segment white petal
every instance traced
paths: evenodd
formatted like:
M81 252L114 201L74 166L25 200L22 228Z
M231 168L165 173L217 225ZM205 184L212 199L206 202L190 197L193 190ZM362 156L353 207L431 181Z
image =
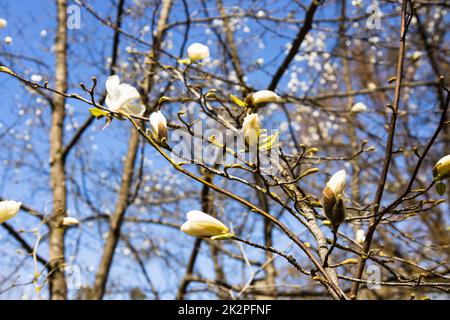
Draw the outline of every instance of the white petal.
M119 86L120 82L120 80L118 76L117 75L113 75L108 77L105 84L108 94L111 94L117 90Z
M136 99L140 97L140 95L137 89L129 84L123 83L119 85L120 95L127 99Z
M144 114L145 110L145 106L141 104L130 104L125 107L125 110L128 114L137 116L141 116Z
M107 98L106 96L105 102L110 110L114 111L118 111L120 107L118 100L119 99L121 94L119 89L120 81L119 77L117 75L113 75L113 76L108 77L105 84L107 93Z
M114 97L110 95L108 100L112 106L111 107L116 110L116 111L121 109L125 111L129 104L130 104L140 97L139 93L136 88L128 84L124 83L120 84L117 90L119 94L114 100ZM108 107L110 107L109 104Z
M111 111L115 111L116 112L118 111L120 106L117 104L117 100L112 99L110 95L108 94L106 97L105 102L108 107Z
M346 181L346 173L344 169L342 169L334 174L330 179L327 184L327 185L335 194L336 195L341 195L345 187Z

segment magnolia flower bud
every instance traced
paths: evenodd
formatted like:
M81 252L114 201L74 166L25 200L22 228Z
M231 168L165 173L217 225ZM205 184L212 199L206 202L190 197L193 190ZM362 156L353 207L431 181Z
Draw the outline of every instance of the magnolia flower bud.
M363 112L367 111L367 106L363 103L359 102L357 103L352 106L350 111L355 113L359 112Z
M343 192L345 187L346 179L346 175L345 170L340 170L332 176L326 185L322 193L322 203L324 212L326 216L333 226L334 230L337 230L338 226L345 220L345 206L343 198Z
M0 18L0 29L6 28L7 24L7 20L3 19L4 18Z
M356 229L355 237L355 241L360 244L363 244L365 240L365 231L362 229L358 229L357 231Z
M79 222L76 218L70 217L65 217L62 222L62 226L67 227L77 225L79 224Z
M186 213L187 220L180 228L180 230L192 236L199 237L205 237L210 238L212 237L224 235L229 233L229 230L223 223L209 215L200 211L193 210Z
M191 62L204 59L209 57L209 48L206 46L200 43L193 43L187 48L189 58Z
M279 100L280 98L275 92L268 90L262 90L260 91L255 92L250 96L250 100L252 104L253 105L257 105L263 103L275 102Z
M13 39L11 38L13 37L8 36L7 35L4 39L5 44L9 45L12 44Z
M259 115L255 113L247 115L244 119L243 124L242 130L243 128L243 135L245 144L247 148L255 146L258 144L259 137L261 132L261 128L260 121L258 116Z
M439 177L440 181L445 179L450 178L450 155L447 155L438 161L433 169L433 176L435 177Z
M145 107L139 104L133 104L134 101L140 97L138 90L134 87L128 84L124 83L120 83L120 79L116 74L107 78L106 83L107 96L105 101L108 107L112 111L117 112L122 111L129 114L137 116L142 116L145 111Z
M0 224L1 224L8 220L12 218L19 212L21 204L21 202L11 201L12 200L7 200L5 201L0 201Z
M153 112L150 116L150 124L155 138L161 143L164 139L167 140L167 122L165 117L160 110L156 112Z

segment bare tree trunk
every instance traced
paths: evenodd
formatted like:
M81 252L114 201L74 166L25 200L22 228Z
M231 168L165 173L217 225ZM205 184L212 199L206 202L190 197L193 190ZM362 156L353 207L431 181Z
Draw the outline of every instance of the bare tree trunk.
M50 228L49 237L49 245L50 267L53 270L49 277L50 297L55 300L62 300L67 298L67 288L63 269L62 268L65 262L64 255L64 240L65 236L64 229L58 227L65 215L66 211L66 187L65 164L62 156L63 144L63 136L65 112L65 98L61 95L55 94L52 107L52 119L50 135L50 167L51 185L53 200L53 207L49 224ZM57 19L58 23L55 47L56 59L55 89L59 92L66 92L67 86L67 31L66 27L67 11L67 5L66 0L57 0Z
M201 246L202 240L201 238L196 238L195 240L194 247L192 250L186 269L185 273L182 280L181 280L176 297L176 300L183 300L185 297L186 292L192 276L193 275L193 271L198 254Z
M122 176L122 181L120 189L119 197L117 201L115 211L111 219L109 232L103 250L103 255L96 276L94 286L92 293L92 298L98 300L103 298L107 281L116 247L120 237L120 232L124 216L129 203L129 192L135 167L135 163L139 142L139 134L136 130L132 130L129 140L129 147L124 166Z
M274 262L274 257L272 252L266 250L265 255L267 261L271 261L267 266L265 270L266 274L264 281L258 283L262 286L267 288L261 288L260 290L267 293L267 295L257 295L256 298L259 299L273 299L275 296L276 273L277 274ZM263 227L264 245L267 247L273 247L272 231L274 226L272 222L267 219L263 219ZM256 192L258 200L259 206L266 212L270 212L270 208L268 200L266 196L260 192ZM255 175L255 180L258 185L264 187L262 179L259 176Z

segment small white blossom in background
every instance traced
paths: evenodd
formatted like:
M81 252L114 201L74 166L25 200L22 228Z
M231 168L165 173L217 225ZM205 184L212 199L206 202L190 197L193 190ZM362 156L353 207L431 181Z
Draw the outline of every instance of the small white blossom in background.
M65 217L62 222L62 226L67 227L77 225L79 224L79 222L76 218L70 217Z
M362 229L358 229L357 231L356 229L355 237L355 241L360 244L363 244L365 240L365 231Z
M105 101L108 108L112 111L116 112L123 111L129 114L133 115L142 116L145 111L145 107L140 104L134 103L140 96L140 95L136 88L128 84L124 83L120 83L120 78L116 75L112 75L106 80L106 84L107 96Z
M350 111L356 113L360 112L364 112L367 111L368 108L367 107L364 103L359 102L355 104L354 104L351 109Z
M351 4L356 7L361 7L362 5L362 0L352 0Z
M42 80L42 76L40 75L34 74L31 76L31 80L34 82L41 82Z
M209 57L209 55L210 55L208 46L204 45L200 43L194 43L189 46L187 50L188 54L188 56L191 62L204 59Z
M203 212L195 210L191 210L186 214L187 220L180 228L180 230L192 236L197 237L206 237L210 238L212 237L224 235L229 233L229 229L221 222L215 218Z
M19 212L21 204L21 202L18 202L10 200L6 200L4 201L0 201L0 224L1 224L8 220L12 218Z
M423 52L419 51L415 51L411 56L412 61L415 62L419 60L423 55Z
M12 37L8 36L7 35L4 39L5 44L9 45L12 44L13 40Z
M375 83L371 82L369 84L368 82L367 88L370 90L375 90L377 89L377 85Z
M6 20L2 18L0 18L0 29L6 28L7 26L7 20Z

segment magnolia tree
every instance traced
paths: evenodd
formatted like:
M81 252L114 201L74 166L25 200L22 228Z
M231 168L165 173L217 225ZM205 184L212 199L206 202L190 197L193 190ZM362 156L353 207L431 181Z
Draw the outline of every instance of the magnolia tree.
M34 15L54 15L56 24L32 21L14 3L2 4L0 65L3 115L0 125L2 171L0 213L1 247L0 298L99 299L107 298L156 299L279 299L446 299L450 289L449 248L450 154L448 65L449 21L444 2L423 0L266 2L204 1L56 1L33 7ZM21 31L29 23L33 30Z

